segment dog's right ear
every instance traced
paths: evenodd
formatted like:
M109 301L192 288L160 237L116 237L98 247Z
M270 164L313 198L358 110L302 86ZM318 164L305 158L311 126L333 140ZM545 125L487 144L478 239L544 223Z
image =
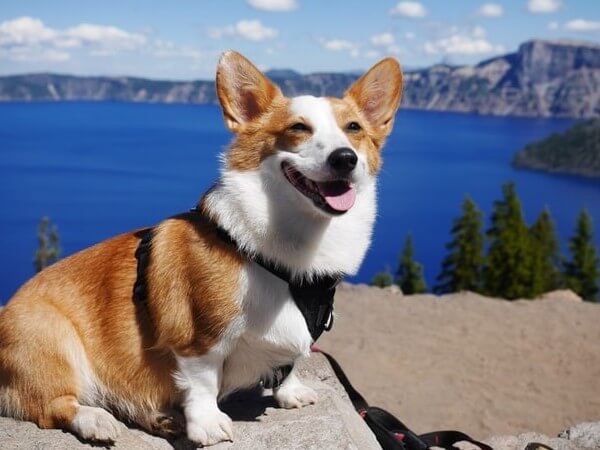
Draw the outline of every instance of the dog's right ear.
M235 51L227 51L220 57L216 77L216 87L218 96L223 112L226 125L232 131L237 133L249 122L261 116L268 108L276 97L282 95L280 89L246 58Z

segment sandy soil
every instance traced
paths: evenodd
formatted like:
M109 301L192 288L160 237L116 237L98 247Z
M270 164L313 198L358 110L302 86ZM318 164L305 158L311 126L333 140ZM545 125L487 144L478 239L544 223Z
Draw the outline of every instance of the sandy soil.
M336 321L333 330L320 338L318 345L337 357L356 387L371 404L386 408L418 432L455 428L480 439L494 435L538 431L551 436L577 423L600 420L600 305L566 300L508 301L491 299L468 293L437 297L426 295L405 297L385 290L363 286L341 285L336 296Z

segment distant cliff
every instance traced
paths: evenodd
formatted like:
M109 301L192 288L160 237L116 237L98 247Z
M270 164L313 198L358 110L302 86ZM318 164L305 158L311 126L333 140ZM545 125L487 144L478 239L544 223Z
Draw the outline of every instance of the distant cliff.
M407 108L498 115L558 117L600 117L600 45L582 42L533 40L522 44L516 52L484 61L474 66L458 66L437 65L426 69L407 71L405 75L403 106ZM174 82L125 77L82 77L48 74L31 74L0 77L0 101L54 101L71 100L206 103L216 103L214 83L210 81ZM287 95L309 94L338 96L357 78L357 74L331 73L318 73L302 75L290 70L276 70L268 73Z
M593 177L600 177L600 119L593 119L575 125L564 133L560 134L553 134L545 139L529 144L515 156L513 163L515 167Z
M453 67L439 66L406 74L404 105L411 108L471 112L481 114L556 117L600 117L600 45L586 43L541 41L524 42L519 48L518 52L491 59L474 66Z

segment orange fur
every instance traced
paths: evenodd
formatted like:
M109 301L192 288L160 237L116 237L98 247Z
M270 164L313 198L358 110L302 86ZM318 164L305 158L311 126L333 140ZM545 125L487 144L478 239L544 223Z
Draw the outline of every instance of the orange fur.
M148 275L150 289L146 309L132 299L137 264L134 254L139 242L139 233L124 234L92 247L63 260L39 273L19 290L0 314L0 412L35 422L42 427L64 427L73 417L78 405L76 399L85 396L83 375L87 370L76 365L88 364L102 387L106 388L104 404L115 413L156 431L154 419L159 412L171 408L179 400L172 376L176 367L172 349L182 355L201 355L215 343L238 311L235 295L241 259L237 252L220 241L208 226L200 222L194 214L186 214L163 222L157 229L153 242L151 263Z
M381 160L380 149L384 143L385 135L379 131L375 130L359 111L355 103L335 98L329 98L332 108L334 114L339 127L344 130L350 122L356 121L361 126L361 130L357 132L345 132L348 138L353 146L357 151L366 152L369 171L372 175L378 172L381 166Z
M345 92L344 100L350 103L354 103L359 112L371 126L370 134L376 142L389 134L392 129L395 115L399 105L402 93L402 73L398 62L392 58L386 58L378 63L362 76ZM382 142L376 145L381 146Z

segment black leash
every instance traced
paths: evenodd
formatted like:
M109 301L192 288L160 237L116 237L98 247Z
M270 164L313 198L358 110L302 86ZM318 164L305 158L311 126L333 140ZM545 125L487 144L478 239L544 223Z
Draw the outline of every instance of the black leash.
M381 408L370 406L364 398L352 385L341 367L334 357L327 353L319 350L328 360L334 372L346 391L354 407L375 435L377 440L384 450L426 450L434 446L443 448L447 450L455 450L460 448L453 444L464 441L478 446L482 450L494 450L489 446L471 438L462 432L454 431L439 431L418 435L390 413Z

